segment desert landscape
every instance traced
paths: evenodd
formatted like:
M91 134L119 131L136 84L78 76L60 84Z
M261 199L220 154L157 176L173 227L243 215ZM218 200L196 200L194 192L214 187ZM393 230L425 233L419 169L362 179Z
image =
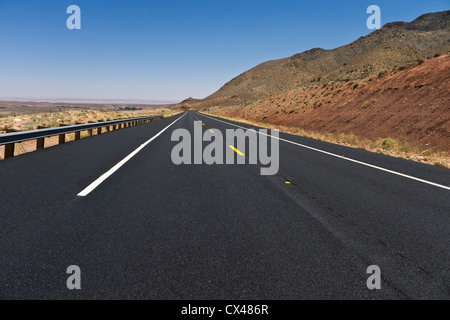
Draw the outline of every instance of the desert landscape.
M49 300L133 300L151 303L145 312L171 318L220 318L288 319L304 310L309 301L410 300L450 300L450 2L441 0L316 1L107 1L56 1L0 1L0 56L3 63L0 80L0 301Z
M0 115L0 134L5 133L24 131L80 124L150 116L161 115L169 117L180 112L173 108L163 105L140 105L76 104L48 103L38 102L0 101L0 105L3 111ZM36 140L32 140L16 144L15 155L19 155L36 150ZM45 148L58 145L58 138L55 136L45 140ZM73 141L76 136L72 133L67 135L67 142ZM4 154L5 146L0 146L0 160L4 158ZM88 137L88 132L81 132L81 138Z
M390 23L382 28L348 45L333 50L313 49L286 59L266 62L242 74L223 86L220 90L203 100L189 98L178 105L184 110L192 109L269 128L275 128L288 132L326 141L343 144L390 155L446 167L450 167L450 54L450 11L422 15L411 23L400 22Z

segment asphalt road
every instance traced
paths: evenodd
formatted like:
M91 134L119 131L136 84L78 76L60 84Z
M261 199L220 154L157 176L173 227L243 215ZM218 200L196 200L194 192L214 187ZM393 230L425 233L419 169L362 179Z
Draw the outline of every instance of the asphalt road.
M0 299L417 299L450 299L450 190L450 170L286 134L280 134L280 169L276 176L260 176L260 165L173 165L170 152L177 143L170 140L173 130L183 128L193 133L195 119L203 121L203 130L221 131L250 126L189 112L173 117L0 161ZM79 265L82 275L82 290L68 290L66 268L71 265ZM369 290L366 285L370 264L381 268L381 290ZM77 196L84 190L109 171L107 177L83 196ZM245 158L248 150L241 150Z

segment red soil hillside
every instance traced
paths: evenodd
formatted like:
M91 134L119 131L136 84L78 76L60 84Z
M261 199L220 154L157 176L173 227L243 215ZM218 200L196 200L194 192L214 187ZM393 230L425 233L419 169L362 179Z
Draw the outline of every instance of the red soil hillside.
M258 101L254 104L229 107L220 107L219 112L224 115L254 121L295 127L325 133L343 133L354 134L359 138L378 139L387 137L408 142L412 146L418 146L446 152L450 152L450 55L448 54L415 65L405 70L396 70L370 79L349 81L332 82L312 87L303 87L280 93Z

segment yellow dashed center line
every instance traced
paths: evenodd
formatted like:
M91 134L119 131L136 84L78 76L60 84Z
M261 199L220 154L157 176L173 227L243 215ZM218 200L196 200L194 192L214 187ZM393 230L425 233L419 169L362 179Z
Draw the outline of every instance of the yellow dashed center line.
M237 149L231 145L228 146L232 149L238 154L242 156L244 156L244 154Z
M211 128L209 131L213 133L214 133L214 132Z

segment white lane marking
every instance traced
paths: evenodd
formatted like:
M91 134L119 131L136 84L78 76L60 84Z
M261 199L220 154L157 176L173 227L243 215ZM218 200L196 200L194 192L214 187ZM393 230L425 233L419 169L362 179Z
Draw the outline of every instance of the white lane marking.
M261 133L251 128L247 128L242 126L237 125L224 121L213 118L202 113L202 115L213 120L220 122L240 128L256 132L256 133L264 135L273 138L305 148L325 154L345 160L376 169L396 175L411 179L420 182L427 184L447 190L450 190L450 187L419 178L384 168L363 162L350 158L335 154L322 150L288 140L281 138L277 138L267 134Z
M114 173L127 162L139 152L146 146L154 140L175 123L186 115L186 113L166 127L161 131L143 144L130 154L105 173L92 183L86 188L77 195L77 196L81 197L85 197L95 189L103 182Z

